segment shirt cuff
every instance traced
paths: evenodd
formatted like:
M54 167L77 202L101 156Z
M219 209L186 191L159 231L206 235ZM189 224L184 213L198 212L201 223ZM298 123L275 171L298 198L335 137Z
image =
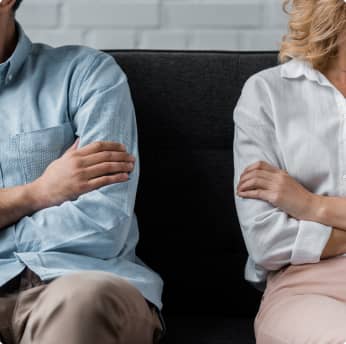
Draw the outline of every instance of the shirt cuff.
M325 225L318 222L303 220L299 220L299 229L294 246L291 259L291 264L295 265L307 263L315 263L319 262L323 251L328 241L331 234L333 227Z

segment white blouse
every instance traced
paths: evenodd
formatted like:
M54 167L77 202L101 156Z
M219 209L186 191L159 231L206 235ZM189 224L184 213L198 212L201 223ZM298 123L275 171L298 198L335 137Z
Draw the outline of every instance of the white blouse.
M245 269L245 279L258 289L264 292L268 270L278 270L288 264L316 263L320 261L320 257L332 231L332 227L313 221L298 220L266 201L258 199L237 196L236 190L240 175L247 166L259 160L263 160L285 171L312 193L331 196L345 196L346 189L346 100L340 91L321 73L306 62L297 59L293 59L288 62L261 71L248 78L243 87L240 97L234 110L234 139L233 143L234 165L234 195L237 214L248 253L248 257Z

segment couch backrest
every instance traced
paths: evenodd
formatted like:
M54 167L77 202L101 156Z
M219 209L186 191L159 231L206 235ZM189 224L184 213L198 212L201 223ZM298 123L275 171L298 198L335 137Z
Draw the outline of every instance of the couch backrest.
M238 316L255 316L262 294L244 280L244 271L247 255L235 209L233 191L233 111L245 80L254 73L277 64L277 52L202 52L180 51L123 51L103 50L113 55L128 77L136 110L141 168L135 211L138 217L140 232L140 241L137 252L138 256L161 275L165 282L163 300L165 313L224 314Z

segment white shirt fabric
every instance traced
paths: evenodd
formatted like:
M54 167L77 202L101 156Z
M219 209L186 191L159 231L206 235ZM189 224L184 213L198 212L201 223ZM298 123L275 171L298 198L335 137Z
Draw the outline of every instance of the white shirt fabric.
M315 69L307 62L294 58L287 62L258 72L246 80L234 111L234 139L233 143L234 165L234 193L236 209L243 236L248 253L248 257L245 268L245 279L260 291L265 291L267 272L277 270L288 264L318 263L333 228L315 221L298 220L264 200L237 196L236 191L240 175L247 166L259 160L265 161L285 171L312 193L328 196L345 196L346 189L346 101L343 95L322 73Z

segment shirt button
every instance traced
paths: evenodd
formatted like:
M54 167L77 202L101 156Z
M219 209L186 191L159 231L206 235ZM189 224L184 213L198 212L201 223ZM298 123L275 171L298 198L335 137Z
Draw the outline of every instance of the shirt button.
M8 80L12 81L10 80L12 80L12 76L11 74L8 76Z

